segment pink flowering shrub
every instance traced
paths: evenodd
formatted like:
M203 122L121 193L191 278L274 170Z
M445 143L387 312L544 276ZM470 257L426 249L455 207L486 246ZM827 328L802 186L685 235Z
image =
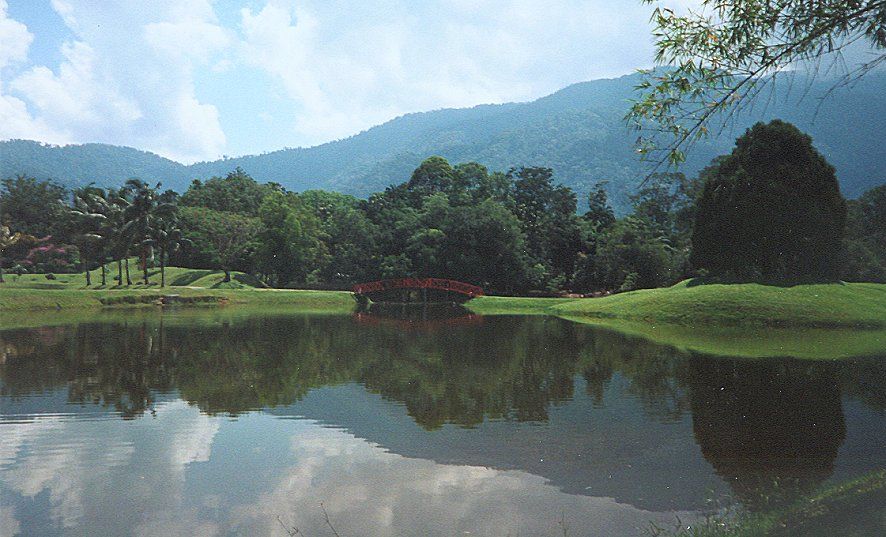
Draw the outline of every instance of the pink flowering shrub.
M77 249L71 245L57 245L50 242L50 236L38 240L38 245L28 250L27 254L24 258L17 261L17 263L32 273L76 272L78 269L76 265Z

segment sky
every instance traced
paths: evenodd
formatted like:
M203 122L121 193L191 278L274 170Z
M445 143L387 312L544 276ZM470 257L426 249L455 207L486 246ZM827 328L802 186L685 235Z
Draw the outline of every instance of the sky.
M648 19L651 8L637 0L442 0L438 1L382 0L343 1L327 0L0 0L0 140L22 138L57 144L98 142L137 147L186 163L321 143L342 138L406 113L490 103L533 100L576 82L618 76L651 65L652 41Z

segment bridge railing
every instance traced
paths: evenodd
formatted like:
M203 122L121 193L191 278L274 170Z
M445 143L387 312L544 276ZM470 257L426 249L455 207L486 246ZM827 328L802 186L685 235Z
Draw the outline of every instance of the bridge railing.
M366 294L393 289L434 289L454 292L473 297L480 296L484 294L481 287L453 280L436 278L401 278L363 283L354 285L352 289L355 294Z

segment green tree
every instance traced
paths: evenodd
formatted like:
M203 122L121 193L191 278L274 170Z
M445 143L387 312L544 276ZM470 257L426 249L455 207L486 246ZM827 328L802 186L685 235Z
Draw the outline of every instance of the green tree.
M3 179L0 183L0 224L13 227L21 233L41 237L59 235L63 228L65 209L64 202L67 196L67 190L62 186L50 181L39 181L31 177L20 175L14 178Z
M613 224L616 219L614 212L608 201L608 197L605 189L606 181L596 183L588 195L588 211L584 214L584 218L591 226L593 230L604 230Z
M407 190L415 193L420 196L424 196L440 192L450 192L455 184L456 178L456 174L449 162L444 157L432 156L423 161L418 168L416 168L406 186Z
M161 277L161 287L165 287L166 280L165 275L165 269L169 255L175 253L179 248L190 244L190 242L184 235L179 223L177 207L173 206L169 210L164 212L151 227L150 232L150 239L151 245L157 249L160 267Z
M840 253L846 218L846 203L840 193L834 169L813 147L811 138L790 124L777 120L768 124L758 123L737 140L735 149L708 176L698 203L692 242L691 260L694 266L718 275L732 275L746 278L758 276L768 279L809 277L818 278L834 278L839 275Z
M630 216L618 221L601 235L596 251L595 262L596 273L593 278L602 288L623 291L629 291L635 289L659 287L673 281L673 250L668 241L648 220Z
M262 185L257 182L240 168L238 167L223 178L213 177L205 181L194 180L186 192L181 196L180 203L186 206L204 207L215 210L244 214L250 216L257 216L264 197L274 188L271 184Z
M856 200L848 201L847 231L846 236L846 263L844 267L843 278L852 281L869 281L886 283L886 183L866 192Z
M523 167L509 172L509 176L513 179L513 193L514 211L520 222L526 237L526 246L532 264L543 267L547 287L557 288L561 286L572 276L578 255L582 248L581 230L576 212L577 208L577 199L575 193L567 187L553 184L553 172L550 168L536 167Z
M774 80L777 73L787 67L815 61L830 53L838 52L851 43L862 41L878 51L868 62L847 72L846 79L860 76L886 60L886 3L882 0L845 0L823 1L791 0L702 0L698 9L681 12L657 6L652 17L657 63L672 66L667 70L648 71L646 81L639 87L646 93L634 103L628 117L638 130L652 130L652 135L640 137L640 151L647 152L663 151L660 163L667 161L675 164L683 161L685 147L708 132L710 123L754 96ZM665 134L671 140L663 144L656 140L658 134ZM659 0L641 0L648 5Z
M319 221L311 213L299 197L293 193L276 191L267 195L263 201L258 215L263 227L257 238L256 268L278 286L283 286L296 282L306 282L309 273L317 267L323 254L323 245L320 241Z
M256 218L238 214L198 207L182 207L181 214L183 227L189 229L190 235L188 239L197 245L207 249L212 263L218 268L224 272L224 283L232 281L230 273L238 264L241 258L246 251L256 246L256 239L262 230L261 222Z
M298 196L319 224L319 239L324 247L316 268L313 272L316 280L328 283L351 283L367 279L372 271L370 265L372 256L377 247L375 241L377 231L372 223L361 209L361 201L351 196L333 192L310 190Z

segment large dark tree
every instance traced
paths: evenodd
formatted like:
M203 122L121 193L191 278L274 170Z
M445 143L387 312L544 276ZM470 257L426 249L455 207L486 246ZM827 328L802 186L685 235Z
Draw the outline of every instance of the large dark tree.
M846 203L840 192L834 169L812 145L812 140L791 124L776 120L768 124L758 123L737 140L735 149L707 177L697 208L691 257L694 266L718 275L731 275L744 278L789 279L804 277L835 278L839 272L841 242L846 220Z

